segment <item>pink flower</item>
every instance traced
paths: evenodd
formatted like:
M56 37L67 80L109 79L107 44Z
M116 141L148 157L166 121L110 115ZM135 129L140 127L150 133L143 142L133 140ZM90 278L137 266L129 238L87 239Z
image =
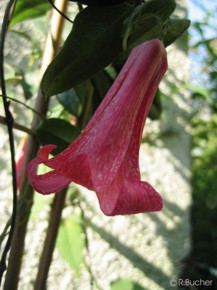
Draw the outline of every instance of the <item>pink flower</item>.
M29 181L35 190L41 193L46 194L57 192L67 186L72 181L96 192L100 205L102 211L107 215L120 215L156 211L161 210L163 205L162 200L160 196L151 185L141 180L138 161L139 155L139 150L143 128L158 86L167 68L167 58L165 48L160 40L151 40L138 46L133 50L128 59L114 83L82 134L65 150L60 154L48 160L48 154L57 146L53 145L47 145L41 148L37 157L30 162L27 170ZM42 175L36 175L37 167L42 163L54 170Z

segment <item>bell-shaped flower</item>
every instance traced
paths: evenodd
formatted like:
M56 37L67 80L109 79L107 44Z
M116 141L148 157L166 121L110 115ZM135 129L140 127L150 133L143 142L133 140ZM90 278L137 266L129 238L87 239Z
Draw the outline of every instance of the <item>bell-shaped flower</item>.
M53 145L47 145L41 148L37 157L29 163L27 171L29 181L35 190L43 194L48 194L60 191L71 182L77 183L87 188L96 192L100 205L102 211L107 215L118 215L157 211L161 210L163 205L162 200L160 196L151 185L141 180L139 166L139 150L143 128L157 89L160 82L167 68L167 60L166 51L161 41L156 39L144 43L134 48L129 57L115 81L85 129L82 133L68 148L58 155L48 160L49 153L57 146ZM37 175L37 166L42 163L54 170L44 174Z

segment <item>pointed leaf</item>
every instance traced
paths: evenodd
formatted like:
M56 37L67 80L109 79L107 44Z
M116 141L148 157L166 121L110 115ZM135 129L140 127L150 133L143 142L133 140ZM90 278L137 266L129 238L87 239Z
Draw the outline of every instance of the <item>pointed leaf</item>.
M48 1L40 0L29 1L25 0L18 0L20 1L16 1L15 9L14 10L10 24L12 26L19 22L41 16L47 12L51 7L50 3Z
M71 88L85 80L90 78L114 60L118 56L122 49L121 40L121 33L123 20L130 12L132 8L124 4L119 5L106 7L88 7L83 10L76 16L73 27L63 47L57 56L48 67L42 79L42 90L47 98L48 97L62 92Z
M32 89L28 82L27 81L24 73L22 71L21 74L22 78L20 80L20 84L23 90L25 99L27 100L31 98L33 94L32 93L31 89Z
M128 42L131 49L142 42L156 38L162 39L164 35L163 23L172 13L175 9L176 5L174 0L153 0L141 5L137 6L131 14L125 21L125 29L124 33L123 46L126 50Z
M78 276L80 275L81 266L83 261L83 252L85 245L85 240L82 226L78 217L74 217L73 219L63 221L60 226L57 241L57 248L61 256L75 271Z
M136 21L135 26L134 24L132 28L131 26L131 31L129 36L125 34L123 45L124 49L126 49L128 45L131 49L135 47L139 44L146 41L156 38L162 39L163 35L163 31L161 23L159 18L154 15L149 14L145 14Z
M58 149L57 147L55 150L51 153L55 155L59 153L65 149L78 137L80 133L78 129L66 121L61 119L51 118L53 119L45 119L40 126L37 131L37 135L39 139L41 145L53 144L57 145Z
M187 30L190 25L190 20L186 19L170 19L166 24L167 32L164 38L164 42L165 46L167 46L174 42L174 41L182 35L185 30Z

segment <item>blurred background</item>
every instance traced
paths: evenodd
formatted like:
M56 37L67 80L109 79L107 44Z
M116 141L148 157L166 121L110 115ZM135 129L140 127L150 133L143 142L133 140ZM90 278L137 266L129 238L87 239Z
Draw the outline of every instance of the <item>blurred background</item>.
M191 24L188 30L172 44L167 47L169 68L161 84L144 130L140 152L140 163L142 178L152 184L163 195L164 207L162 212L129 216L106 217L101 213L95 194L79 186L72 184L60 203L54 196L43 196L36 193L32 196L33 206L29 208L29 221L21 220L26 225L25 244L17 287L18 290L67 289L79 290L99 289L108 290L217 289L217 150L216 117L217 81L217 4L212 1L178 1L173 18L190 18ZM17 159L21 158L26 136L25 128L30 128L33 116L33 111L42 73L41 64L52 13L49 2L43 2L34 16L28 11L10 27L5 47L5 65L7 92L11 99L11 109L18 128L14 130ZM49 119L60 119L74 124L76 120L83 120L79 124L80 128L86 125L92 113L99 104L118 72L111 68L106 73L98 75L93 81L95 92L88 110L85 104L90 84L76 87L69 95L60 94L51 98L47 115ZM0 248L2 252L8 232L6 225L11 215L11 173L7 131L4 123L2 101L0 97L0 192ZM51 140L63 139L55 122L40 124L38 134L41 145ZM48 233L53 234L51 227L55 225L59 233L53 251L51 245L45 243ZM68 16L73 19L79 9L76 3L69 3L64 9ZM62 44L71 29L71 24L65 20L61 41ZM40 270L47 269L46 285L41 286ZM7 2L3 0L0 4L0 14L2 19ZM28 203L29 199L24 196L21 202ZM14 279L5 275L2 281ZM68 145L68 140L64 140L62 146ZM51 134L51 126L56 132ZM26 207L21 214L25 216ZM59 216L58 222L53 218Z

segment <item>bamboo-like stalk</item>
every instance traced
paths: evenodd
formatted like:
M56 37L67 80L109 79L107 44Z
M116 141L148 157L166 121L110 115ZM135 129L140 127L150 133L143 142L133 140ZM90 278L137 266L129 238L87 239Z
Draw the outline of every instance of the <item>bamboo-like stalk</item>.
M21 189L19 199L19 204L17 214L16 227L13 238L12 243L5 280L4 286L4 290L15 290L18 288L19 276L21 268L22 258L24 250L26 231L31 209L33 202L33 189L29 184L25 175L24 175ZM46 67L50 62L58 51L60 44L64 20L60 14L55 11L53 11L51 26L44 54L41 71L41 75L42 75ZM28 149L25 160L26 165L32 158L36 156L39 146L38 142L33 136L29 136L28 141ZM42 116L46 116L47 106L44 101L44 97L39 89L39 91L36 102L35 109ZM67 0L56 0L55 5L63 12L65 12L67 7ZM33 132L37 127L40 121L40 118L38 114L35 114L33 118L32 127Z
M51 209L51 211L49 221L49 225L47 231L47 233L39 264L37 276L34 287L34 290L46 290L46 286L47 278L51 262L54 249L59 227L61 221L61 217L62 211L64 207L65 197L66 199L67 188L55 195Z

